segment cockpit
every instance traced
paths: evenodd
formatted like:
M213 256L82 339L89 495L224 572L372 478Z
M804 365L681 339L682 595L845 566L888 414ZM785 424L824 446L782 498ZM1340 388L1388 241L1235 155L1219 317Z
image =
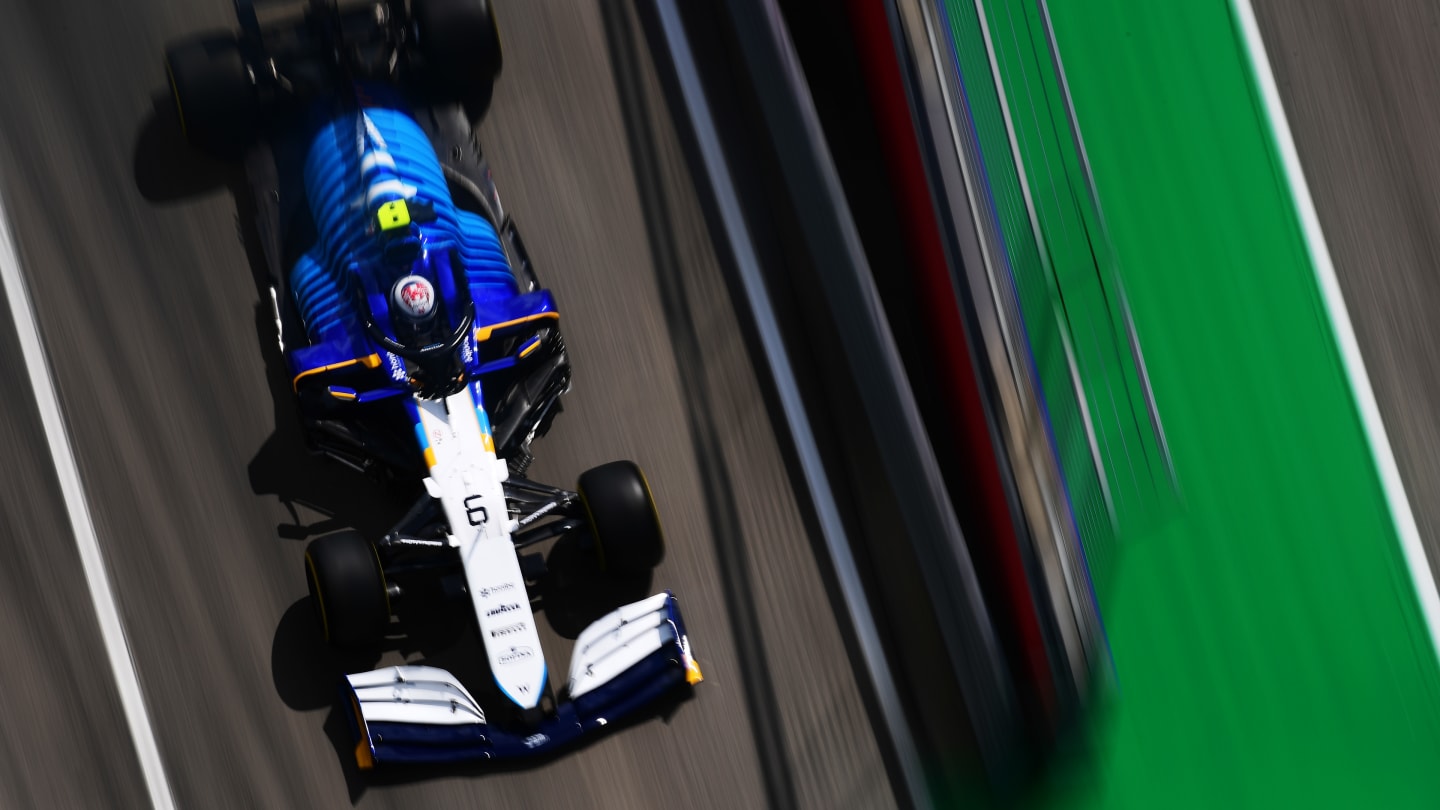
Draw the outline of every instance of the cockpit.
M419 225L436 220L433 208L421 202L401 199L380 203L374 216L375 235L382 241L381 260L370 283L355 285L356 303L365 331L378 345L405 360L411 386L423 398L440 398L459 391L466 383L465 364L461 350L474 328L475 306L465 289L464 268L456 250L428 242Z

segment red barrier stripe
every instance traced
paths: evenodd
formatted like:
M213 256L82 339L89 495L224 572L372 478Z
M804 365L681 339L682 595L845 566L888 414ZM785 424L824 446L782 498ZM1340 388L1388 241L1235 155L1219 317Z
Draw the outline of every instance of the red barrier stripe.
M933 346L944 399L956 420L956 446L947 449L963 462L970 480L978 489L979 522L987 536L970 541L992 543L1000 566L1005 594L1019 632L1025 667L1037 688L1046 714L1053 714L1056 696L1040 626L1020 551L1014 520L1000 475L970 354L911 111L894 46L884 0L846 0L849 19L881 142L894 196L899 205L909 260L926 330Z

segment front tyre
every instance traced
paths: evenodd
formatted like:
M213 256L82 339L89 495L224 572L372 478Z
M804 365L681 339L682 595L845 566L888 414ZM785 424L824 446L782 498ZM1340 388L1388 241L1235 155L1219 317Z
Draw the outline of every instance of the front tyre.
M310 594L324 639L335 646L345 648L362 648L374 645L383 638L390 619L390 611L385 581L375 547L356 531L344 531L324 536L312 542L305 552L306 576Z
M621 575L646 572L658 565L664 557L664 541L656 507L647 482L639 467L631 461L616 461L588 470L580 476L578 489L603 570Z

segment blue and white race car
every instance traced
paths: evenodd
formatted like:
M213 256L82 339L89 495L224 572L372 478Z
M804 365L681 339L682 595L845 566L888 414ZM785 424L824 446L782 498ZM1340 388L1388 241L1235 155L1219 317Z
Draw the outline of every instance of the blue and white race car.
M555 690L529 596L537 576L537 554L520 551L556 537L577 536L593 546L600 571L622 574L649 571L664 557L661 524L648 485L636 464L620 460L587 471L573 492L527 479L533 441L546 432L571 381L552 292L540 287L513 222L502 208L470 122L484 114L502 59L492 11L486 0L310 0L304 13L264 23L250 0L236 0L241 30L190 38L167 49L166 67L185 136L196 149L244 164L268 274L279 339L310 448L355 468L424 483L412 510L382 539L345 531L316 539L305 552L306 579L324 637L335 646L372 648L399 631L397 606L451 570L483 643L491 683L479 690L439 667L398 666L347 675L343 685L360 765L506 758L552 751L702 679L674 596L665 592L615 610L579 633L567 673ZM501 695L497 705L480 705L471 692Z

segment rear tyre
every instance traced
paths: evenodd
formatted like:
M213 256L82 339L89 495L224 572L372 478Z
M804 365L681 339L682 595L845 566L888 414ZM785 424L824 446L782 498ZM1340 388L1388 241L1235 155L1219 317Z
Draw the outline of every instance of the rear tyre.
M424 82L427 90L442 100L462 103L472 121L482 119L489 106L495 79L501 71L503 63L502 50L492 4L487 0L414 0L413 11L418 37L417 45L425 63Z
M325 640L339 648L362 648L376 644L383 638L390 616L386 586L375 548L357 532L347 531L324 536L312 542L304 555L309 590Z
M664 541L656 507L647 482L638 466L629 461L616 461L591 469L580 476L578 489L595 542L602 569L617 574L629 574L647 571L659 564L664 556Z
M191 146L215 157L234 160L255 142L259 129L260 100L251 71L243 56L238 41L229 32L199 36L172 46L166 51L166 67L182 130Z

